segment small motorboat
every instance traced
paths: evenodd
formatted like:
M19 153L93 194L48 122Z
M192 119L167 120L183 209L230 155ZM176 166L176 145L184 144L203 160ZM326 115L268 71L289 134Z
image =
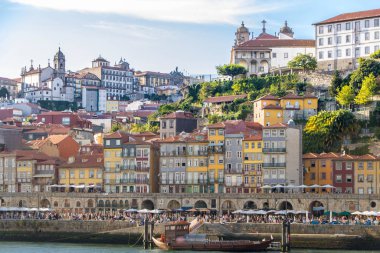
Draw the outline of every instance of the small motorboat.
M159 238L151 238L157 247L163 250L183 250L206 251L217 251L240 252L252 252L265 251L272 243L273 239L267 240L263 239L262 241L240 240L229 241L217 240L209 240L205 234L190 234L189 231L190 223L183 221L170 223L165 225L165 235L163 235Z

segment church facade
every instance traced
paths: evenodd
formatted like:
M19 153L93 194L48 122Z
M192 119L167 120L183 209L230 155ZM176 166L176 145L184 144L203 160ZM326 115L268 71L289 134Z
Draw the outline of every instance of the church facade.
M248 28L242 23L235 33L235 43L231 51L231 56L230 63L237 64L244 66L248 70L247 76L266 74L280 69L287 68L287 63L300 54L308 54L315 57L315 40L295 39L293 30L289 27L287 23L281 28L279 33L274 35L268 34L266 31L266 20L262 21L263 26L262 31L259 36L250 38L251 33L250 33Z

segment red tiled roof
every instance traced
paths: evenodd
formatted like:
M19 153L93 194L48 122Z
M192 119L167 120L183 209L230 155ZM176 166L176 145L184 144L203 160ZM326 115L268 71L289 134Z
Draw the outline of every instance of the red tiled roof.
M73 162L67 162L64 164L59 167L61 168L95 168L93 167L99 168L103 168L104 164L103 163L103 154L100 154L96 153L98 154L83 154L74 158L76 160Z
M192 113L188 112L180 111L175 111L177 112L173 112L169 114L165 115L159 118L164 119L174 119L178 118L185 119L194 119L194 117Z
M133 116L136 117L146 118L152 114L158 111L154 110L139 110L134 112L133 111Z
M308 40L288 39L254 39L245 42L240 45L236 46L235 50L236 49L257 48L261 48L282 47L315 47L315 40Z
M231 102L232 102L236 99L245 98L248 96L244 94L242 95L233 95L225 96L213 97L205 99L204 102L211 103Z
M380 9L373 9L371 10L363 11L348 13L344 13L331 18L325 20L314 24L315 25L327 24L332 23L347 21L376 17L380 17Z
M245 141L258 141L262 140L262 135L245 135L244 138Z
M300 96L292 93L290 93L286 95L281 98L282 99L302 99L303 97L304 96Z
M267 95L266 95L256 99L255 101L264 100L279 100L281 99L277 97L270 94L269 94Z
M225 128L225 124L222 122L217 122L219 123L210 124L212 125L207 125L207 128L211 129L214 128Z
M266 126L264 127L265 129L272 128L286 128L289 126L287 124L283 123L278 123L270 126Z
M279 39L279 38L273 35L266 33L262 33L256 38L257 40L264 39Z

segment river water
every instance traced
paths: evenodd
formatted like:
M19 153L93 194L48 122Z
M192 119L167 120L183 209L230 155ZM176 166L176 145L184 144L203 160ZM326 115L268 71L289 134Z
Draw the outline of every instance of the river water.
M157 249L153 250L145 251L140 247L130 247L123 245L92 244L80 244L58 243L40 243L18 242L0 242L0 253L144 253L161 253L165 252ZM295 253L339 253L380 253L380 251L358 251L336 250L305 250L295 249L290 252ZM181 253L185 253L188 251L181 251ZM171 251L169 252L175 253L175 251Z

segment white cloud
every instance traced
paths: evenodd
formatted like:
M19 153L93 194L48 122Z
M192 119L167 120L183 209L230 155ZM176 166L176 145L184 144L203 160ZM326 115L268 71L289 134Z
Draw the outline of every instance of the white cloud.
M141 25L129 24L113 22L103 21L99 21L98 23L85 25L85 27L103 30L103 31L107 31L125 36L143 39L152 39L152 40L164 37L168 37L172 34L166 30L145 26Z
M9 0L10 2L41 8L63 11L71 11L101 13L110 13L129 16L148 20L189 23L223 23L236 24L244 16L266 12L281 8L282 4L270 4L267 0L266 4L258 3L258 0L106 0L15 0Z

